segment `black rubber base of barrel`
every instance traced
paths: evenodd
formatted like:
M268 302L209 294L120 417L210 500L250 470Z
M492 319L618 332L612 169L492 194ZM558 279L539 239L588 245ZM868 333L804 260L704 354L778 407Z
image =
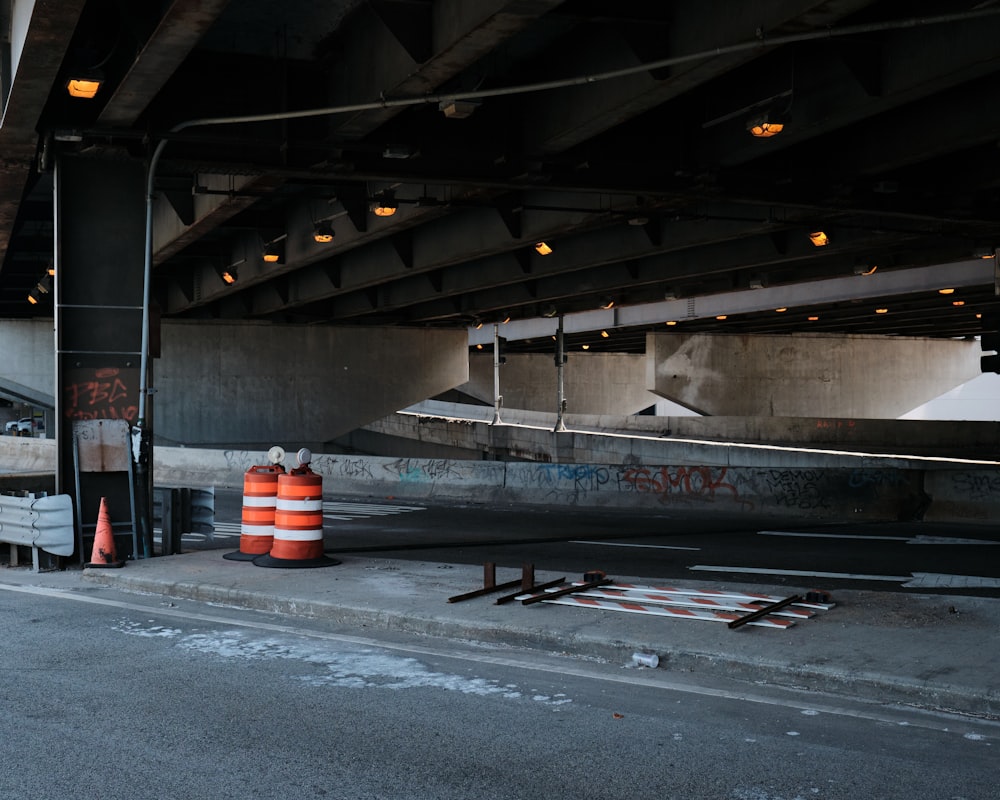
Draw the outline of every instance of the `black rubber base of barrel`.
M268 554L255 557L253 560L254 565L262 567L275 568L282 568L293 569L323 567L337 565L341 563L340 561L326 556L319 557L311 559L286 559L276 558Z
M234 551L223 555L223 559L238 561L251 561L267 554L253 553L245 553L241 551Z

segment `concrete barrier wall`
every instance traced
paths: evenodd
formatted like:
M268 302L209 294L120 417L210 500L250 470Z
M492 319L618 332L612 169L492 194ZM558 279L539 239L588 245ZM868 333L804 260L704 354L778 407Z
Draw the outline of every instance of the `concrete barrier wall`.
M926 476L925 490L933 499L925 518L929 521L945 522L955 519L966 521L984 521L995 525L1000 523L1000 470L975 470L929 471Z
M724 513L757 513L842 521L886 521L922 518L929 521L994 522L1000 518L1000 469L911 469L860 464L851 468L618 463L565 464L316 454L311 467L323 476L325 493L398 499L537 504L658 511L677 509ZM268 463L265 451L157 447L154 452L154 480L157 485L242 489L244 474L251 466ZM54 441L13 439L0 445L0 473L17 471L0 479L0 488L10 488L7 481L19 481L18 489L37 490L46 477L42 464L54 465ZM12 454L20 460L18 465L9 461Z
M750 512L830 520L891 520L916 517L926 502L921 489L922 474L917 471L860 468L838 469L737 468L721 466L647 466L600 464L559 464L329 455L315 455L311 467L323 476L325 493L400 499L499 502L668 511L672 508L727 513ZM268 463L264 451L213 451L169 448L156 451L154 473L156 483L211 484L235 489L242 488L243 475L251 466Z

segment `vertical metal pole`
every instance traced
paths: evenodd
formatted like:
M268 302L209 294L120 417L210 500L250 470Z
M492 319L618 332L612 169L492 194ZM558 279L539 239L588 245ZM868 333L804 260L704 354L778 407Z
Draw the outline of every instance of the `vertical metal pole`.
M564 419L564 414L566 406L564 383L564 364L565 360L564 349L564 337L563 316L559 315L558 323L555 362L557 370L557 419L554 431L561 432L566 430Z
M502 397L500 393L500 381L499 377L500 369L499 325L495 323L494 328L493 364L494 368L494 416L491 424L500 424L500 408L502 404Z

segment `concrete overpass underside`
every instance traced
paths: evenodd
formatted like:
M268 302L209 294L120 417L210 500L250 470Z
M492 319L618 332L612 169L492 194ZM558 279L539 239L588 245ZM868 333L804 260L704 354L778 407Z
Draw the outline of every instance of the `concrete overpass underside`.
M566 322L568 408L574 413L633 415L664 397L751 430L777 418L858 420L896 415L975 373L976 336L993 331L1000 306L1000 6L975 0L928 0L917 17L897 0L799 0L735 5L724 1L593 4L584 0L284 0L177 0L140 4L114 0L15 1L0 4L0 317L49 329L23 339L31 363L3 362L0 373L13 397L30 389L54 400L62 487L71 483L72 420L120 415L166 441L219 447L326 442L406 406L455 389L491 403L489 368L469 353L494 326L512 325L500 391L508 407L552 408L551 325ZM99 78L93 97L70 97L71 78ZM660 337L666 322L684 335Z

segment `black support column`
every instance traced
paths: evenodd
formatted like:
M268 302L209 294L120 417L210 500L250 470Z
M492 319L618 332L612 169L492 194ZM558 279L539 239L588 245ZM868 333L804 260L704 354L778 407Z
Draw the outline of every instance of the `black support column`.
M137 421L139 407L145 226L145 171L143 163L132 159L106 159L64 155L57 160L55 177L56 267L55 283L57 492L74 495L80 519L95 520L101 496L107 496L115 518L130 513L129 486L118 479L97 480L77 493L74 459L73 423L78 420L126 420L132 427ZM119 557L150 555L151 542L147 523L136 520L140 536L139 553L119 553ZM148 487L136 486L136 499L148 499ZM146 521L148 502L139 502L139 516Z

